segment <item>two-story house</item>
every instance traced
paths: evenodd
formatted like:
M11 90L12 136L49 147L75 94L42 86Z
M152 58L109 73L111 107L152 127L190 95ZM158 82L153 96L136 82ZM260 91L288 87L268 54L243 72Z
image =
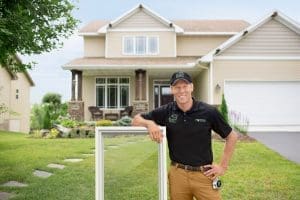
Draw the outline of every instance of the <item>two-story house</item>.
M84 41L84 54L82 58L75 59L64 65L63 69L72 71L72 98L70 104L70 113L79 119L90 120L91 116L88 110L89 106L98 106L106 113L117 113L129 105L134 106L134 113L143 112L153 109L173 100L170 93L169 80L172 73L180 70L185 71L192 75L194 86L194 95L196 99L216 105L220 104L223 92L228 100L229 107L250 116L251 121L255 114L257 103L240 98L238 89L243 91L242 95L256 96L256 85L266 87L272 94L277 92L273 88L273 82L279 83L283 88L288 87L288 91L297 91L300 81L299 24L277 12L273 12L258 22L252 25L242 20L168 20L143 5L138 5L114 20L110 21L101 20L92 22L83 27L79 32ZM263 96L264 100L273 104L274 100L262 91L258 94ZM274 123L270 120L264 121L267 114L254 123ZM246 109L242 106L235 106L237 101L246 102ZM300 120L291 122L300 126ZM247 85L251 81L250 89ZM237 93L229 93L234 90Z
M5 113L0 113L0 130L5 130L9 131L29 133L30 129L30 88L34 86L34 83L27 71L15 73L10 70L4 66L0 66L0 104L6 108L7 108ZM17 56L15 58L18 62L22 62Z

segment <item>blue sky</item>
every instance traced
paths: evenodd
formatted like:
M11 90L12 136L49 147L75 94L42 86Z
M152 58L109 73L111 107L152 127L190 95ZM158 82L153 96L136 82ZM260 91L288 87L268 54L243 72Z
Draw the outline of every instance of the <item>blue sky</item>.
M138 4L143 3L153 11L170 20L175 19L242 19L252 23L257 21L275 9L277 9L294 20L300 23L300 1L296 0L206 0L146 0L142 1L134 0L76 0L74 3L78 9L74 11L74 16L81 21L79 28L91 21L97 19L103 19L112 20L118 17ZM83 56L83 45L82 38L75 34L68 39L64 41L64 46L61 48L48 53L30 56L21 56L23 62L35 60L38 63L33 70L29 71L36 85L31 90L31 103L40 103L42 96L48 92L55 92L61 94L64 102L70 100L71 83L71 72L62 70L61 66L73 59Z

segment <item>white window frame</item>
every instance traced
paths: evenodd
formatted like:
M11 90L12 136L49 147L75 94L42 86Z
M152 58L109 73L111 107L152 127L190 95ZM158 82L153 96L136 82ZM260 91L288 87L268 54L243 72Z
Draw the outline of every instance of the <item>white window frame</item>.
M130 96L130 77L96 77L95 80L95 105L98 106L97 103L97 86L104 86L105 96L104 103L104 107L102 107L100 108L106 109L110 109L114 110L117 109L121 109L120 100L120 86L128 86L128 92L129 98L128 100L129 106L131 101ZM108 83L108 79L111 78L117 78L118 82L117 83L117 107L115 108L108 108L107 96L108 94L108 86L111 85L115 85L114 83ZM105 83L97 83L97 78L100 78L105 79ZM128 83L120 83L120 79L121 79L124 78L128 79Z
M96 139L96 165L95 163L96 169L96 189L95 187L96 195L96 200L104 200L104 140L103 135L112 133L116 134L120 134L120 135L136 133L139 134L148 134L147 128L142 127L95 127ZM167 162L166 135L166 127L160 127L161 133L162 131L163 137L162 142L158 144L158 172L159 200L167 200Z
M122 54L125 55L143 56L152 55L158 55L159 53L159 37L155 35L133 35L135 36L129 35L131 36L123 36L122 39ZM145 53L137 53L136 46L136 38L138 37L145 37L146 39L146 49ZM150 36L152 38L156 38L157 44L157 52L151 53L149 51L149 40ZM131 54L131 52L129 53L125 51L125 42L126 38L131 38L133 41L133 51Z

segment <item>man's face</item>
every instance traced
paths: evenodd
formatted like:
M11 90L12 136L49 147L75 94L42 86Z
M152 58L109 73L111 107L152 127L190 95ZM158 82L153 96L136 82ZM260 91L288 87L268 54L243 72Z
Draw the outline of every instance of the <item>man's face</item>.
M186 103L190 101L192 97L193 88L193 84L191 82L190 84L183 80L179 80L174 84L176 85L171 86L171 91L174 96L177 103L182 104Z

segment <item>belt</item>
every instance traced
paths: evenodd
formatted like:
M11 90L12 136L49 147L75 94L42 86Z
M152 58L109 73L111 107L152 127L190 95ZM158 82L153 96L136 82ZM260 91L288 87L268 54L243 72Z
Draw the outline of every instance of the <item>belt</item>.
M204 172L210 169L208 168L203 167L205 166L194 166L186 165L172 161L171 160L171 165L176 167L179 168L191 171L197 171Z

